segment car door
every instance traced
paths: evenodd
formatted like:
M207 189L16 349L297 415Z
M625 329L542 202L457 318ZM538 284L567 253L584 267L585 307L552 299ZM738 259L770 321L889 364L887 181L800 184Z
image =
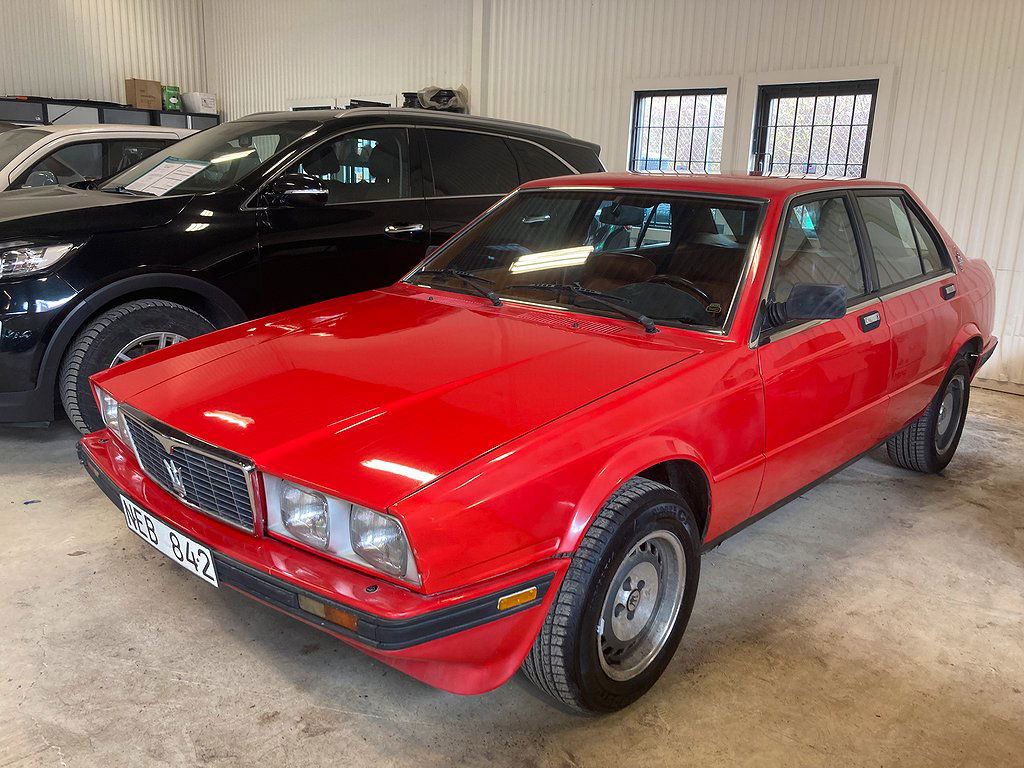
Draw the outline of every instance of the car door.
M431 127L422 129L425 154L425 177L431 244L439 245L463 226L519 185L519 175L516 160L503 137L474 131Z
M328 191L328 203L319 207L295 207L272 203L258 214L260 253L266 312L272 312L329 298L388 285L403 276L425 256L429 239L428 217L421 186L418 158L413 156L415 147L409 140L409 129L402 127L371 127L352 129L313 148L283 173L297 173L319 178Z
M893 379L887 424L888 433L896 432L923 411L937 391L945 374L950 346L958 328L957 285L949 257L927 219L900 190L857 191L856 199L877 276L877 297L881 300L891 333Z
M848 310L840 319L790 322L761 334L757 350L765 395L765 473L755 509L764 509L778 502L877 444L883 437L890 376L891 347L882 304L872 295L862 238L856 224L852 196L842 191L795 198L788 206L770 279L767 301L784 301L796 283L839 284L847 286Z

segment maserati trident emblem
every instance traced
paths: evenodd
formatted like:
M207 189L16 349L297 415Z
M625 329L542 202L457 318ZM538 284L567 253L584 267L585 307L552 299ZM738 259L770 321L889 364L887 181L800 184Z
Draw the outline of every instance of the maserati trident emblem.
M185 488L181 475L181 471L170 458L164 458L163 462L171 482L172 488L178 496L183 497L187 494Z

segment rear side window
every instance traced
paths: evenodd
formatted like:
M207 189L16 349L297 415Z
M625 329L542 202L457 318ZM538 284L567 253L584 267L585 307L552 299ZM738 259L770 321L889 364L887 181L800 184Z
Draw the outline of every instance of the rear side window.
M926 274L943 271L946 266L939 247L921 220L913 210L908 210L916 238L921 260Z
M518 140L512 139L508 141L518 162L520 183L536 179L548 178L574 173L567 165L549 151L530 143Z
M874 257L879 281L879 287L883 289L896 284L922 276L925 271L917 247L914 230L900 197L891 196L859 196L858 200Z
M801 283L839 285L846 285L848 300L866 294L866 284L854 234L853 226L845 197L830 197L797 204L791 207L787 219L782 248L775 274L773 287L774 299L779 302L786 301L794 285Z
M108 176L126 169L173 143L173 140L151 139L120 139L106 142L107 154L106 167L104 175Z
M424 130L433 174L434 194L440 196L501 195L509 192L520 184L516 163L503 138L464 131Z

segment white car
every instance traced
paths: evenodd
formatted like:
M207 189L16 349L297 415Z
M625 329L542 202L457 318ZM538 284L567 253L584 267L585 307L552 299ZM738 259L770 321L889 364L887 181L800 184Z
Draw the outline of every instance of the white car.
M11 123L0 123L0 192L11 189L80 182L108 177L138 162L153 153L194 132L193 130L152 126L135 126L126 124L22 126Z

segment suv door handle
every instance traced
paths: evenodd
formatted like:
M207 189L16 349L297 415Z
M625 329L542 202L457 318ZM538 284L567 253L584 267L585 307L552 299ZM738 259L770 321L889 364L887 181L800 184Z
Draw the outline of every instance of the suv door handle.
M880 326L881 318L880 312L876 310L865 314L859 317L859 324L862 331L866 333L872 331Z
M957 290L957 286L952 283L940 286L940 295L945 300L950 300L956 296Z
M411 224L389 224L384 227L384 234L404 234L420 232L424 230L424 225L421 223L415 223Z

